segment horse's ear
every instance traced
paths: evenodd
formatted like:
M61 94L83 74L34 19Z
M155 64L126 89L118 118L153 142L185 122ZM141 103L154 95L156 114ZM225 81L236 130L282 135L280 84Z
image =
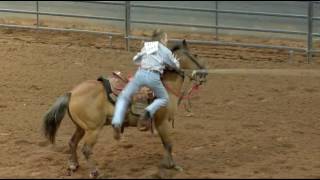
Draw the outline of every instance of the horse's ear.
M183 47L187 49L188 49L187 43L185 39L182 41L182 43Z

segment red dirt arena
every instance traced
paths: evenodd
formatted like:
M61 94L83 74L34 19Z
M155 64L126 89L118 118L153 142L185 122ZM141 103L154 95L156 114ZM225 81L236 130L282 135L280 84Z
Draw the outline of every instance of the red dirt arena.
M284 51L224 46L191 45L191 51L204 61L211 72L208 76L207 82L192 98L192 113L187 112L182 105L176 115L175 128L170 128L170 133L173 139L173 151L176 162L184 168L183 172L159 168L159 164L164 151L159 137L149 132L140 132L134 127L127 128L120 143L112 138L112 130L110 126L105 127L99 137L93 156L97 161L102 178L320 178L320 71L319 56L315 56L312 63L308 64L303 54L295 54L288 62L288 53ZM43 115L59 96L65 93L84 80L95 79L101 75L108 75L115 70L134 72L135 68L131 60L139 46L139 42L131 42L132 52L124 51L123 38L114 38L112 48L104 36L74 33L4 29L0 29L0 57L1 65L0 78L0 178L88 178L89 170L79 147L80 169L70 177L66 172L69 152L68 142L75 128L69 117L65 117L58 131L56 145L50 145L43 136L41 131ZM289 44L293 46L302 46L298 40L288 40L274 39L269 41L251 38L251 42L276 43ZM223 37L239 41L244 37L227 37Z

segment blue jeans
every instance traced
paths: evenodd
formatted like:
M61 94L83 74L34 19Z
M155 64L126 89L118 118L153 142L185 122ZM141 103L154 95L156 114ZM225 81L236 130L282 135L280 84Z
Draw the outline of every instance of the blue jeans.
M133 94L137 92L142 86L146 86L152 89L155 94L156 99L148 106L147 106L145 110L146 110L150 113L151 117L153 117L155 113L159 108L167 105L169 97L167 92L161 81L160 77L160 73L149 71L143 69L139 69L135 74L135 75L132 81L130 81L120 94L118 98L116 103L114 115L112 121L112 125L118 126L123 124L121 123L123 123L128 106L132 98Z

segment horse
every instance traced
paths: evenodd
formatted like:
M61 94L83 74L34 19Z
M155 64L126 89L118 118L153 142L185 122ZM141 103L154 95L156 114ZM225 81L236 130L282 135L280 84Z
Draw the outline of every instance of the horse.
M101 82L94 80L87 80L75 86L72 90L57 98L53 105L48 109L43 118L43 135L51 144L55 143L56 133L67 111L70 118L75 125L76 129L69 142L69 146L71 154L69 161L68 172L75 172L79 166L77 151L78 143L84 138L84 144L82 148L82 152L86 160L89 165L91 178L97 178L99 174L98 170L96 166L96 161L91 157L93 148L97 141L98 136L103 127L111 124L110 120L114 112L114 105L108 97L104 87ZM173 146L168 131L168 123L174 119L174 115L177 110L178 104L182 97L176 94L180 92L187 75L190 80L199 85L206 81L206 72L201 71L190 74L187 70L205 70L204 66L200 64L195 56L189 52L188 45L184 39L182 43L178 43L170 49L179 59L182 71L166 70L163 75L162 80L166 88L170 87L170 92L168 89L169 98L169 102L167 106L159 109L155 114L153 119L153 123L162 142L165 152L162 163L165 167L182 171L183 169L174 162L172 155L172 150Z

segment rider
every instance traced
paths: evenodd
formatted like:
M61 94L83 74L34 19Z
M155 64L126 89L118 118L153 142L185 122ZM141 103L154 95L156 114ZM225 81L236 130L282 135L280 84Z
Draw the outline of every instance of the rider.
M115 108L115 112L112 121L112 126L114 130L114 138L119 141L120 137L120 131L125 115L128 105L130 102L133 94L143 86L146 86L152 89L155 94L156 99L148 106L146 107L144 112L140 119L141 120L148 121L150 122L155 113L159 108L167 105L169 97L167 92L160 78L162 73L164 69L168 66L173 69L177 70L180 68L180 64L178 60L174 57L173 53L166 47L168 42L167 35L163 30L157 29L153 33L151 42L145 42L143 47L140 52L135 55L133 59L134 63L140 66L134 76L133 80L129 82L127 86L123 90L120 94L117 100Z

